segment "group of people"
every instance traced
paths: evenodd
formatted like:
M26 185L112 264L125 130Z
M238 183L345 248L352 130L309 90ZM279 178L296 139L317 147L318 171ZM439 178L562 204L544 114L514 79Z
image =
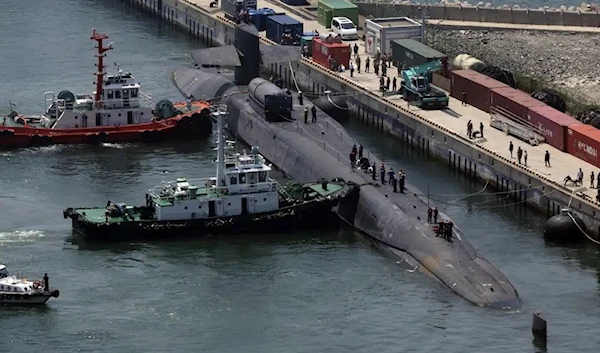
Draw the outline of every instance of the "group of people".
M471 120L469 120L467 124L467 134L470 140L472 138L483 137L483 135L484 127L483 122L480 122L479 128L479 132L475 131L474 133L474 128L473 124Z

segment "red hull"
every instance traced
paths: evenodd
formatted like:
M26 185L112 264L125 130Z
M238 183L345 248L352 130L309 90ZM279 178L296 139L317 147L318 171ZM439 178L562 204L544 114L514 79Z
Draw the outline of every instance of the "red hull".
M166 119L149 123L118 126L108 126L88 128L53 129L28 126L0 126L0 148L18 148L34 146L43 146L59 144L89 144L135 142L139 141L150 142L176 138L184 138L205 137L209 136L212 130L212 124L207 104L203 104L201 108L191 112Z

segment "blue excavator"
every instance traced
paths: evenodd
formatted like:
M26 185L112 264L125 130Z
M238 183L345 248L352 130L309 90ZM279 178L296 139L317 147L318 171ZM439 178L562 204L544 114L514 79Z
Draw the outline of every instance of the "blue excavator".
M414 105L424 109L444 109L448 106L449 98L443 91L437 89L431 85L428 78L431 73L438 71L442 68L442 63L439 59L424 64L406 68L401 71L402 75L401 86L401 93L404 100L409 101Z

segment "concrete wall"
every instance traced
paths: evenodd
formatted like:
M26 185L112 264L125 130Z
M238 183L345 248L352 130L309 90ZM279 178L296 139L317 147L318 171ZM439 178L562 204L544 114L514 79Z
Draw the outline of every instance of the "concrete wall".
M571 198L571 194L542 175L532 173L519 167L514 161L504 158L485 148L475 145L472 141L453 133L441 125L429 121L417 115L409 114L401 105L383 100L379 97L358 87L351 81L332 75L329 71L309 61L303 61L291 64L298 84L305 92L322 92L329 90L333 92L360 93L353 95L350 102L359 120L380 130L389 133L414 146L428 155L435 156L441 159L452 167L470 176L483 179L501 191L508 191L515 199L535 206L539 209L547 212L548 216L559 213L560 209L567 206ZM169 22L180 26L194 36L204 38L215 46L233 43L234 23L223 18L215 19L206 10L198 9L183 0L163 0L163 11L151 11ZM585 200L576 195L571 202L572 209L588 226L589 233L598 238L600 229L600 206L592 200ZM282 78L289 87L293 86L293 75L288 64L270 64L270 71ZM154 0L124 0L144 7L147 11Z
M425 7L427 16L432 19L463 21L488 22L519 24L544 25L571 26L577 26L600 27L600 15L596 12L571 12L556 10L524 9L503 9L479 7L467 7L436 5L429 5ZM392 17L405 16L418 19L421 19L421 6L417 4L398 4L392 5L388 4L366 3L361 3L357 2L360 14L364 16L372 15L376 18L383 17Z

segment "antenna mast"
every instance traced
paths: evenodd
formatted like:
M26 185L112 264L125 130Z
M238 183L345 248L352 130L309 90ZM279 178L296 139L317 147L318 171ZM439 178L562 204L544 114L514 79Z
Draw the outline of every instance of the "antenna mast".
M217 149L218 153L217 158L217 174L216 176L217 180L216 187L223 187L226 185L224 172L225 170L225 155L224 150L225 146L224 125L224 120L227 113L227 105L218 105L213 112L213 114L217 120L218 125L217 129L218 139L218 145Z
M97 76L96 83L95 103L97 106L101 105L102 89L105 72L104 71L105 66L103 60L106 55L105 53L113 48L109 44L109 47L103 47L103 40L110 38L105 34L97 33L94 28L91 39L96 41L98 43L96 47L98 51L96 55L95 55L98 60L97 67L97 72L94 74Z

